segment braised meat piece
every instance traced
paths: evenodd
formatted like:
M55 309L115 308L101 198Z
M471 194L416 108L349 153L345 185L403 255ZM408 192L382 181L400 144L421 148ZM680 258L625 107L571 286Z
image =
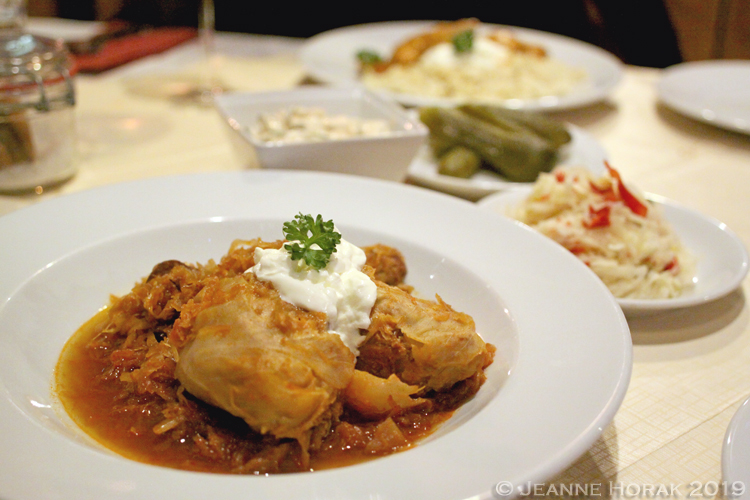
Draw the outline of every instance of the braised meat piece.
M402 253L398 249L382 244L370 245L362 248L366 255L366 264L374 269L374 278L388 285L395 286L402 284L404 282L407 272L407 267Z

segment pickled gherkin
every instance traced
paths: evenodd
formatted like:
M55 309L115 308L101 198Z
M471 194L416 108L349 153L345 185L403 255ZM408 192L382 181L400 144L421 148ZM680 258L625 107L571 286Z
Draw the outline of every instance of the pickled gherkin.
M482 160L474 151L463 146L454 146L438 158L438 172L443 175L447 175L462 178L468 178L475 174L481 167Z
M563 123L532 112L491 106L473 105L463 105L459 109L476 117L490 122L502 127L530 130L550 142L553 146L558 148L570 142L572 137Z
M563 125L545 124L546 118L533 116L519 116L516 120L514 113L502 114L506 110L484 106L462 106L457 108L424 107L420 109L420 120L431 130L429 143L438 161L441 174L464 177L469 168L457 166L460 158L470 158L465 150L471 150L480 160L480 166L493 170L512 182L534 182L539 173L551 170L556 163L558 148L571 140Z

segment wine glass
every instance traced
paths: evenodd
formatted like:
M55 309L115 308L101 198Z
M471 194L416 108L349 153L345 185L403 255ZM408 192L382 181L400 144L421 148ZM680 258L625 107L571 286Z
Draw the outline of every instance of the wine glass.
M226 90L226 86L220 81L219 74L220 59L215 49L215 19L214 4L213 0L200 0L198 7L198 42L197 63L178 68L170 67L156 69L123 78L126 86L130 92L151 98L166 99L185 104L208 106L212 106L215 96Z

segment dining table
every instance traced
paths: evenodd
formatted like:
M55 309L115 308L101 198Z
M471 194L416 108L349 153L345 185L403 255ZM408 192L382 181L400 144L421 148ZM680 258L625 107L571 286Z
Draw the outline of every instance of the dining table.
M746 299L750 284L746 277L738 289L714 301L687 308L627 318L633 344L633 365L628 389L617 413L592 446L558 475L535 487L529 496L556 496L567 487L575 485L589 497L620 498L729 498L735 490L723 481L722 458L725 436L733 417L750 394L750 311ZM100 73L74 76L76 96L77 172L72 178L58 185L27 192L0 195L0 217L51 199L112 184L164 176L261 168L255 161L237 153L228 125L212 105L195 99L185 82L199 73L202 49L197 38L170 49ZM660 102L656 88L664 69L624 66L621 81L604 100L586 106L554 112L552 116L583 129L600 143L612 164L626 179L647 193L655 193L724 223L748 247L750 243L750 135L723 129L678 113ZM306 40L286 37L219 32L215 36L214 74L224 91L279 91L306 85L320 85L309 76L297 53Z

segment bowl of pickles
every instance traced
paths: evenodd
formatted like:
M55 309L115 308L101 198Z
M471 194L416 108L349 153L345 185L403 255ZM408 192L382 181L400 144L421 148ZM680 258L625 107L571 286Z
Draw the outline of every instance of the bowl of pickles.
M547 172L561 164L572 164L585 166L595 171L603 171L606 154L596 140L581 129L539 113L486 105L468 104L451 108L441 107L423 107L418 110L420 120L429 130L428 141L409 168L409 180L414 183L474 200L494 192L533 183L541 172Z

